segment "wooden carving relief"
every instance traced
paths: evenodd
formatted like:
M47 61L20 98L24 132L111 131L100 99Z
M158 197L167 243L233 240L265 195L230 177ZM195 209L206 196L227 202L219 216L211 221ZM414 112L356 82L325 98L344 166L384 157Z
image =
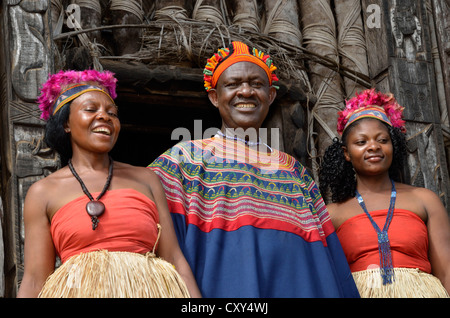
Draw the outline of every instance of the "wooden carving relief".
M404 116L407 121L408 155L408 164L405 168L407 181L414 185L425 187L434 191L440 196L444 203L448 208L448 172L446 168L446 163L440 117L440 110L437 97L436 75L431 56L430 32L427 12L425 8L425 1L419 0L397 0L392 2L389 12L391 36L390 42L391 52L389 82L390 89L401 105L405 106Z
M414 61L416 58L421 60L425 59L423 44L422 26L417 14L416 4L414 0L396 0L393 7L390 10L390 18L392 31L395 41L395 53L397 57L404 58L406 57L408 61Z
M416 123L408 123L407 127L408 133L407 150L409 154L407 164L409 172L410 184L417 186L428 188L438 194L445 206L449 207L448 188L448 174L445 173L446 169L441 165L445 165L445 158L442 153L443 146L442 142L442 138L439 125ZM429 155L431 154L438 154L436 155Z
M31 1L23 0L9 7L11 39L11 68L12 84L15 92L20 99L27 101L34 101L42 84L46 79L49 72L48 48L45 44L45 28L42 14L46 12L48 6L47 1Z
M433 122L437 123L439 119L436 95L432 91L436 87L431 83L434 83L433 76L433 71L428 63L422 62L411 63L403 59L398 59L393 65L393 70L396 74L397 78L396 80L398 88L398 98L402 101L405 106L404 115L407 120L422 122Z
M0 298L4 297L5 295L5 283L4 272L4 268L3 264L5 264L5 259L4 246L3 239L0 239L0 264L2 264L0 267ZM0 238L3 238L3 223L2 221L4 213L2 200L0 196Z
M437 71L442 74L440 80L441 82L439 100L440 98L440 107L442 110L442 124L446 126L445 130L446 132L446 146L449 169L450 167L450 120L447 114L450 114L450 0L431 0L432 4L431 8L434 15L434 30L436 39L435 50L435 63L440 63L440 70Z
M20 220L20 224L16 224L17 229L20 230L19 235L20 243L17 252L17 257L19 260L19 264L23 264L23 246L24 238L23 217L22 213L25 196L30 186L41 178L50 174L59 168L59 161L57 156L51 149L47 147L43 141L44 129L28 126L20 125L14 127L15 161L15 172L17 179L18 213L18 220Z
M3 124L7 125L9 133L9 149L6 149L8 163L4 165L10 168L11 179L7 186L11 188L6 192L10 193L8 208L10 227L14 229L14 237L9 237L8 240L13 240L14 254L6 256L15 259L17 281L20 281L23 271L23 242L24 238L23 225L23 202L28 189L33 183L57 169L59 161L55 154L46 147L43 142L44 129L36 99L41 88L52 68L52 61L49 46L49 26L47 17L48 1L16 0L8 0L6 7L8 26L7 30L9 41L9 77L6 85L10 85L4 103L8 106L7 118L3 119Z

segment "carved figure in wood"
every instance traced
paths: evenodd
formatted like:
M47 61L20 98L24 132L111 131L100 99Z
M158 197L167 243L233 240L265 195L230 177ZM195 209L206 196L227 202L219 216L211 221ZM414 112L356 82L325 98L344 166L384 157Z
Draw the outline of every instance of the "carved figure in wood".
M28 101L34 101L38 93L38 89L45 80L49 72L48 51L44 42L44 36L45 30L42 13L46 11L48 6L46 1L28 1L24 0L16 3L10 2L9 13L9 17L12 25L11 32L11 67L12 85L16 94L22 99Z
M395 41L395 55L400 58L407 58L411 59L407 54L415 55L415 58L419 60L424 60L425 58L422 41L422 27L416 13L416 7L414 1L408 0L406 1L398 1L401 3L393 6L390 10L390 18L392 31ZM407 40L412 41L413 47L407 44Z

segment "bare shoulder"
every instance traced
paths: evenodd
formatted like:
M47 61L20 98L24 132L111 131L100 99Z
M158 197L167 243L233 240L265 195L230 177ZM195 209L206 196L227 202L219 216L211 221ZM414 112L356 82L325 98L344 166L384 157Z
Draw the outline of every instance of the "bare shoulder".
M413 191L415 196L419 198L421 201L429 217L435 214L444 214L445 210L445 208L441 200L437 194L433 191L429 189L416 187Z
M404 206L422 216L425 221L431 216L436 214L442 214L445 209L441 200L437 194L433 191L429 189L421 187L412 186L403 184L396 185L398 193L402 196L397 198L400 199L399 205Z
M414 186L402 183L396 183L396 187L397 191L400 191L406 194L413 196L419 196L420 198L424 197L435 196L437 195L432 191L428 189L427 188Z
M121 162L115 162L115 172L124 173L122 174L128 175L134 179L137 180L143 181L147 181L148 183L149 178L157 178L156 174L149 168L140 166L136 166L129 164Z
M62 168L46 177L39 180L32 184L27 191L24 204L24 215L29 214L42 213L47 214L53 204L61 198L66 190L64 185L62 186L61 180L66 178L67 173L66 169Z
M161 187L160 180L156 173L149 168L140 166L136 166L125 163L119 162L115 162L114 175L118 178L115 180L120 180L118 184L115 184L120 188L132 188L141 192L142 193L147 195L152 199L154 195Z
M437 194L431 190L426 188L413 186L405 184L398 184L397 186L396 184L397 190L397 191L404 195L406 195L408 199L415 199L419 200L424 204L431 201L436 201L436 200L440 201L440 200Z
M431 200L429 199L439 200L439 198L437 194L433 191L429 189L420 187L413 187L413 190L412 190L414 194L419 196L425 200Z
M327 204L327 209L329 213L330 217L331 220L335 228L336 229L340 227L349 217L349 211L351 211L351 209L349 209L350 200L345 201L337 203L333 203Z
M342 214L348 212L348 210L352 208L354 202L352 202L352 198L351 198L341 202L335 202L327 204L327 208L330 214Z
M47 193L48 193L49 189L49 185L52 182L48 182L47 177L37 181L30 186L26 194L25 201L25 202L29 201L33 201L38 198L42 198L38 201L44 201Z
M61 169L33 183L28 190L26 196L32 197L36 196L42 200L48 197L50 193L54 193L54 191L61 187L59 182L65 175L64 171Z

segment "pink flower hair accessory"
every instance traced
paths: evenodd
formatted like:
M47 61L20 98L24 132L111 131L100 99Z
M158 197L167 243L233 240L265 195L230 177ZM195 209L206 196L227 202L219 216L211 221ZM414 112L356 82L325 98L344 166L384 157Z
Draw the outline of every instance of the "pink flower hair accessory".
M398 104L396 100L392 94L384 94L380 92L376 92L375 89L368 89L360 93L356 93L354 97L347 101L344 110L338 112L337 132L342 135L343 131L353 122L356 120L369 117L374 118L374 111L378 110L381 114L378 114L387 120L378 119L386 122L394 127L400 128L403 133L406 133L405 122L402 118L404 107ZM367 108L367 112L363 111ZM357 117L353 115L358 114Z
M57 73L50 75L48 79L41 89L41 93L37 100L39 107L42 112L41 115L41 119L48 120L52 114L53 107L59 96L68 86L80 83L93 83L107 90L111 98L115 99L117 97L116 90L116 86L117 80L112 72L106 71L101 72L94 70L88 70L80 71L68 70L66 71L62 70Z

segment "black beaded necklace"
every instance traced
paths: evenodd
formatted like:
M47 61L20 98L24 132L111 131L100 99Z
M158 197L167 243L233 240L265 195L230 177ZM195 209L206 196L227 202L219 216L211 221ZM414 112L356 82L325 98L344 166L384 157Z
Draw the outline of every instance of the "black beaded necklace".
M95 200L90 193L84 183L75 170L70 159L68 163L69 168L74 176L79 182L83 191L88 197L91 200L86 204L86 208L87 214L91 216L92 226L92 230L95 230L99 222L98 217L104 213L105 209L105 205L99 200L104 194L108 189L112 178L113 172L113 161L111 157L109 157L110 163L108 176L104 187L102 191L99 195Z

